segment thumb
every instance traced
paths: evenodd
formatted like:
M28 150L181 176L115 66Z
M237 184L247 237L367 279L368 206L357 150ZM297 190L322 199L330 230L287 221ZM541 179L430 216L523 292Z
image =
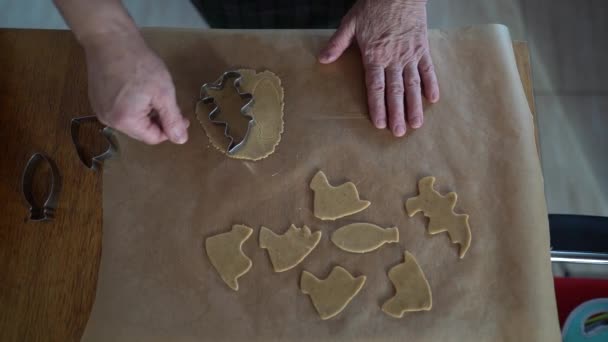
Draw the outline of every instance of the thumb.
M338 29L330 39L326 47L322 51L319 57L319 62L324 64L328 64L333 62L338 59L349 46L354 38L355 30L355 21L351 19L347 19L342 22Z
M158 98L153 105L158 114L158 118L162 127L162 129L171 142L178 144L184 144L188 139L188 134L187 129L189 125L189 121L183 117L179 108L176 102L175 92L173 88L168 95Z

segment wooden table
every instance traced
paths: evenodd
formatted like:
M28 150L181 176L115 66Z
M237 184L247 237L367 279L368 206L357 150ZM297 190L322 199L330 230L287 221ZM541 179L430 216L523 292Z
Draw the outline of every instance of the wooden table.
M93 304L101 253L102 229L102 174L83 167L70 140L70 118L92 114L87 97L87 80L83 53L69 31L0 29L0 36L0 166L0 202L2 206L0 221L0 341L68 341L80 339ZM35 152L44 152L53 159L61 173L62 186L55 219L49 222L28 222L28 211L20 189L20 178L27 159ZM529 103L534 113L530 64L527 43L514 41L515 54L520 74Z

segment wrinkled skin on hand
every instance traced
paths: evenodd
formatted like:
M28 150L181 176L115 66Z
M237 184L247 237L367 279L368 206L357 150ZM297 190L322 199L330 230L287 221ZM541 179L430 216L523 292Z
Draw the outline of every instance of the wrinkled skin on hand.
M95 41L84 45L85 49L88 73L89 96L92 107L101 122L147 144L157 144L167 140L181 145L187 141L189 121L183 117L176 102L175 89L170 75L165 65L159 57L147 47L140 36L121 36L114 35L110 37L96 37Z
M395 136L399 137L405 134L407 128L406 121L412 129L422 127L423 121L422 93L432 103L439 101L439 87L429 51L427 33L426 0L359 0L343 19L340 26L318 58L321 63L331 63L338 59L355 38L360 50L364 66L370 116L373 123L378 129L385 129L388 125Z

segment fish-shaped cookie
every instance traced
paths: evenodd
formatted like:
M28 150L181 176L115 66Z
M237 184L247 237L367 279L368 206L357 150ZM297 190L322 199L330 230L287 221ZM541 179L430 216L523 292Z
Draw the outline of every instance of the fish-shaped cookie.
M351 181L335 187L330 185L326 176L321 170L313 178L310 184L310 188L314 191L314 215L323 220L335 220L361 211L367 208L372 202L359 199L359 195L355 186Z
M249 271L252 266L252 262L243 252L241 248L243 243L251 236L253 229L243 225L234 225L230 232L223 233L210 237L205 240L205 249L211 263L219 274L223 281L233 290L238 291L239 287L237 279Z
M393 227L385 229L370 223L354 223L342 227L338 229L332 234L331 241L342 250L354 253L364 253L373 251L379 248L386 243L395 243L399 241L399 232L397 227Z

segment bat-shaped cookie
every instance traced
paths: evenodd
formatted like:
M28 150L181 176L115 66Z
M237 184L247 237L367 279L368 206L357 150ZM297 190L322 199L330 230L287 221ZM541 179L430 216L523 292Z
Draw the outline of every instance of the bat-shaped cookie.
M468 215L464 214L457 214L453 212L457 199L457 193L451 192L444 196L435 191L433 187L435 181L434 177L429 176L421 179L418 184L419 190L419 196L408 199L405 206L410 218L421 210L425 216L429 217L428 234L435 234L447 231L452 242L460 245L459 257L463 258L471 243L471 233L468 221Z

